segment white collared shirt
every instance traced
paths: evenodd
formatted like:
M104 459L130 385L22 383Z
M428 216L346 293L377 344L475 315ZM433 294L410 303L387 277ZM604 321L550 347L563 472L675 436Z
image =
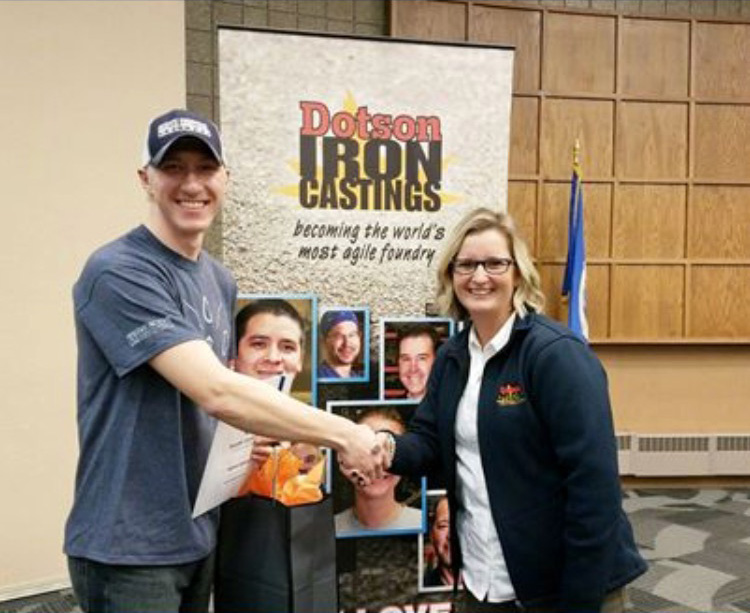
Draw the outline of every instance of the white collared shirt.
M469 336L470 370L467 383L458 406L455 425L457 464L457 483L460 508L457 518L458 533L463 557L463 580L466 587L480 601L498 602L515 599L515 593L511 583L502 549L493 520L479 447L478 432L478 405L483 373L487 361L500 351L508 342L515 318L513 313L482 350L473 327Z

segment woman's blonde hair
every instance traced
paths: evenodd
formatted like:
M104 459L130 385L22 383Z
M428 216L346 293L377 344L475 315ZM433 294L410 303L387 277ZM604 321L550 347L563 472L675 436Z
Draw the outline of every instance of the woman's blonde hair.
M467 236L488 230L497 230L506 238L517 273L518 283L513 295L513 309L521 318L530 311L543 312L545 299L541 289L540 277L534 265L525 242L521 237L511 216L482 207L472 210L461 219L446 240L437 269L437 291L436 302L440 312L460 321L469 319L468 313L463 305L458 301L453 288L453 261L460 250Z

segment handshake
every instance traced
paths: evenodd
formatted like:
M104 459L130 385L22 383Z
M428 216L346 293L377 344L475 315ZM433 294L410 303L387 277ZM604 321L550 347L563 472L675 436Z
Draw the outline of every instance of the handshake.
M352 429L345 442L338 450L339 467L343 475L358 487L364 487L376 480L381 478L390 467L395 453L396 444L393 434L386 430L373 431L370 426L363 424L352 424Z

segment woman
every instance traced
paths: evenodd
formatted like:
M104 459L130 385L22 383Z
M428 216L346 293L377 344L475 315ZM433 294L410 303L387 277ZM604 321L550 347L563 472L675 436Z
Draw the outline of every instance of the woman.
M413 532L421 530L423 521L421 509L414 508L406 505L396 499L396 489L401 478L393 474L385 473L382 477L367 485L355 485L353 506L335 515L336 533L339 536L359 531L408 530ZM368 426L374 431L385 430L399 434L405 432L405 424L398 411L391 407L377 407L363 411L355 421Z
M453 574L461 573L465 587L463 609L473 612L530 611L584 612L615 611L624 609L623 586L645 571L646 566L635 547L632 530L622 509L615 441L605 373L594 353L568 329L541 315L544 301L538 275L510 217L487 209L476 209L459 222L449 239L438 268L438 304L442 311L466 323L464 330L441 348L431 374L426 394L405 435L380 434L391 458L390 470L398 474L422 475L441 468L445 477L451 511L452 541L458 545L453 561Z

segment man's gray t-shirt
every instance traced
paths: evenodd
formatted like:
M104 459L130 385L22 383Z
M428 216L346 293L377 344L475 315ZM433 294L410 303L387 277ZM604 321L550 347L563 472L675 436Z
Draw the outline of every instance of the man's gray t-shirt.
M237 290L230 272L204 252L197 261L187 260L161 243L144 225L96 251L89 259L73 291L78 349L78 419L80 452L74 504L66 526L65 551L68 555L113 564L176 564L195 561L209 554L216 544L217 510L192 520L191 513L216 422L149 366L147 361L171 346L204 338L224 364L232 351L232 311Z

